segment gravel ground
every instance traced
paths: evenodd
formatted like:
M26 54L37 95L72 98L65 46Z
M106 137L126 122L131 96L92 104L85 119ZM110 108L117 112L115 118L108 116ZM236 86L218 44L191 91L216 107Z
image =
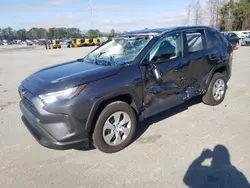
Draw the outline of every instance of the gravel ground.
M1 127L0 136L0 188L14 187L23 188L40 188L53 187L57 188L68 187L74 188L89 187L106 187L110 188L117 187L165 187L172 188L189 187L182 181L191 163L200 155L202 150L208 148L212 150L216 145L220 144L226 147L230 154L231 164L235 166L245 177L250 179L250 149L249 145L250 121L250 75L250 48L244 46L234 53L233 71L225 101L217 107L212 107L193 101L155 116L141 123L138 129L138 133L134 142L124 150L115 154L105 154L95 150L72 150L60 151L47 149L39 145L25 128L20 119L21 114L18 105L19 99L17 88L20 82L31 73L43 67L80 58L93 48L86 48L47 50L42 48L36 49L31 48L22 50L18 49L12 50L0 50L0 123ZM208 173L207 180L216 184L216 174L210 166L211 160L206 160L203 164L208 166L194 172L186 182L194 187L201 179L201 174ZM220 165L221 174L228 171L227 155L217 155L217 163L227 164L227 167ZM231 175L236 178L236 171ZM237 187L244 187L237 183Z

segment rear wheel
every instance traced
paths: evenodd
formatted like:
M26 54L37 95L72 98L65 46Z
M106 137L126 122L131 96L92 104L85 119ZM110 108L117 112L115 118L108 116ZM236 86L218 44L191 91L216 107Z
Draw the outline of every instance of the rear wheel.
M202 99L205 104L213 106L219 105L224 99L226 93L227 87L227 81L226 76L220 73L215 73L212 78L209 85L207 92L205 94Z
M106 106L99 116L94 130L93 137L93 143L96 148L103 152L108 153L112 153L117 152L123 149L130 144L134 135L136 127L136 116L134 110L125 102L118 101L110 104Z

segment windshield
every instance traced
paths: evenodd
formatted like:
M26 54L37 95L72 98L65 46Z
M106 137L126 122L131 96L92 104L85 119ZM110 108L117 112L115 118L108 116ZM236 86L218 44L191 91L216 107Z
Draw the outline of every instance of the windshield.
M144 37L138 37L124 38L126 37L118 38L114 38L113 40L102 46L84 58L84 61L89 63L93 63L105 65L113 65L130 64L146 45L150 40L153 37L146 36L142 36Z

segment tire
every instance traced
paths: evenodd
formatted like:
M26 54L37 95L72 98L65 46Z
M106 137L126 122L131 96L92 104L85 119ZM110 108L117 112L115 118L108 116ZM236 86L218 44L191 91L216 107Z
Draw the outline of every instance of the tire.
M127 103L119 101L116 101L111 103L105 107L99 116L92 136L93 140L93 143L94 147L105 153L112 153L117 152L123 149L128 146L131 142L135 133L137 121L137 119L134 111ZM123 125L123 121L130 120L130 123L124 124L124 127L120 125L123 129L130 130L127 134L127 135L121 131L113 129L117 129L112 127L113 131L110 129L106 128L107 123L113 127L119 127L119 125L115 126L111 123L109 123L113 120L117 119L113 117L120 117L118 118ZM123 141L120 144L117 140L118 137ZM104 136L105 135L109 135L110 137L109 138ZM120 113L122 114L123 112L123 115L119 115ZM119 134L117 137L116 133ZM107 141L108 139L109 143ZM128 128L125 127L127 126Z
M209 84L209 86L205 94L202 99L205 104L213 106L220 105L218 104L222 103L225 97L226 92L227 88L227 81L226 76L220 73L215 73L212 78ZM213 90L217 91L214 89L215 84L216 82L218 86L218 82L220 83L224 82L224 89L222 86L220 90L220 91L224 90L223 95L222 92L219 92L217 93L221 93L217 95ZM215 88L219 88L221 87L215 87Z

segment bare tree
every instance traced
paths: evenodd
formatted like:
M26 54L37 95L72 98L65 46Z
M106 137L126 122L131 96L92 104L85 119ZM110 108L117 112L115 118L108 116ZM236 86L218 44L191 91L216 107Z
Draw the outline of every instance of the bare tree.
M207 7L209 19L209 22L211 26L216 26L217 28L219 20L220 12L221 7L224 6L227 1L228 0L208 0L207 3Z
M186 7L187 15L187 25L190 25L190 20L191 14L193 10L193 4L194 6L193 1L191 1L191 3Z
M202 7L199 0L198 0L193 4L194 18L194 24L197 25L201 25L202 23L202 19L203 21L202 16Z
M207 3L208 12L209 18L209 22L210 26L215 26L216 24L217 11L218 1L220 0L208 0Z

